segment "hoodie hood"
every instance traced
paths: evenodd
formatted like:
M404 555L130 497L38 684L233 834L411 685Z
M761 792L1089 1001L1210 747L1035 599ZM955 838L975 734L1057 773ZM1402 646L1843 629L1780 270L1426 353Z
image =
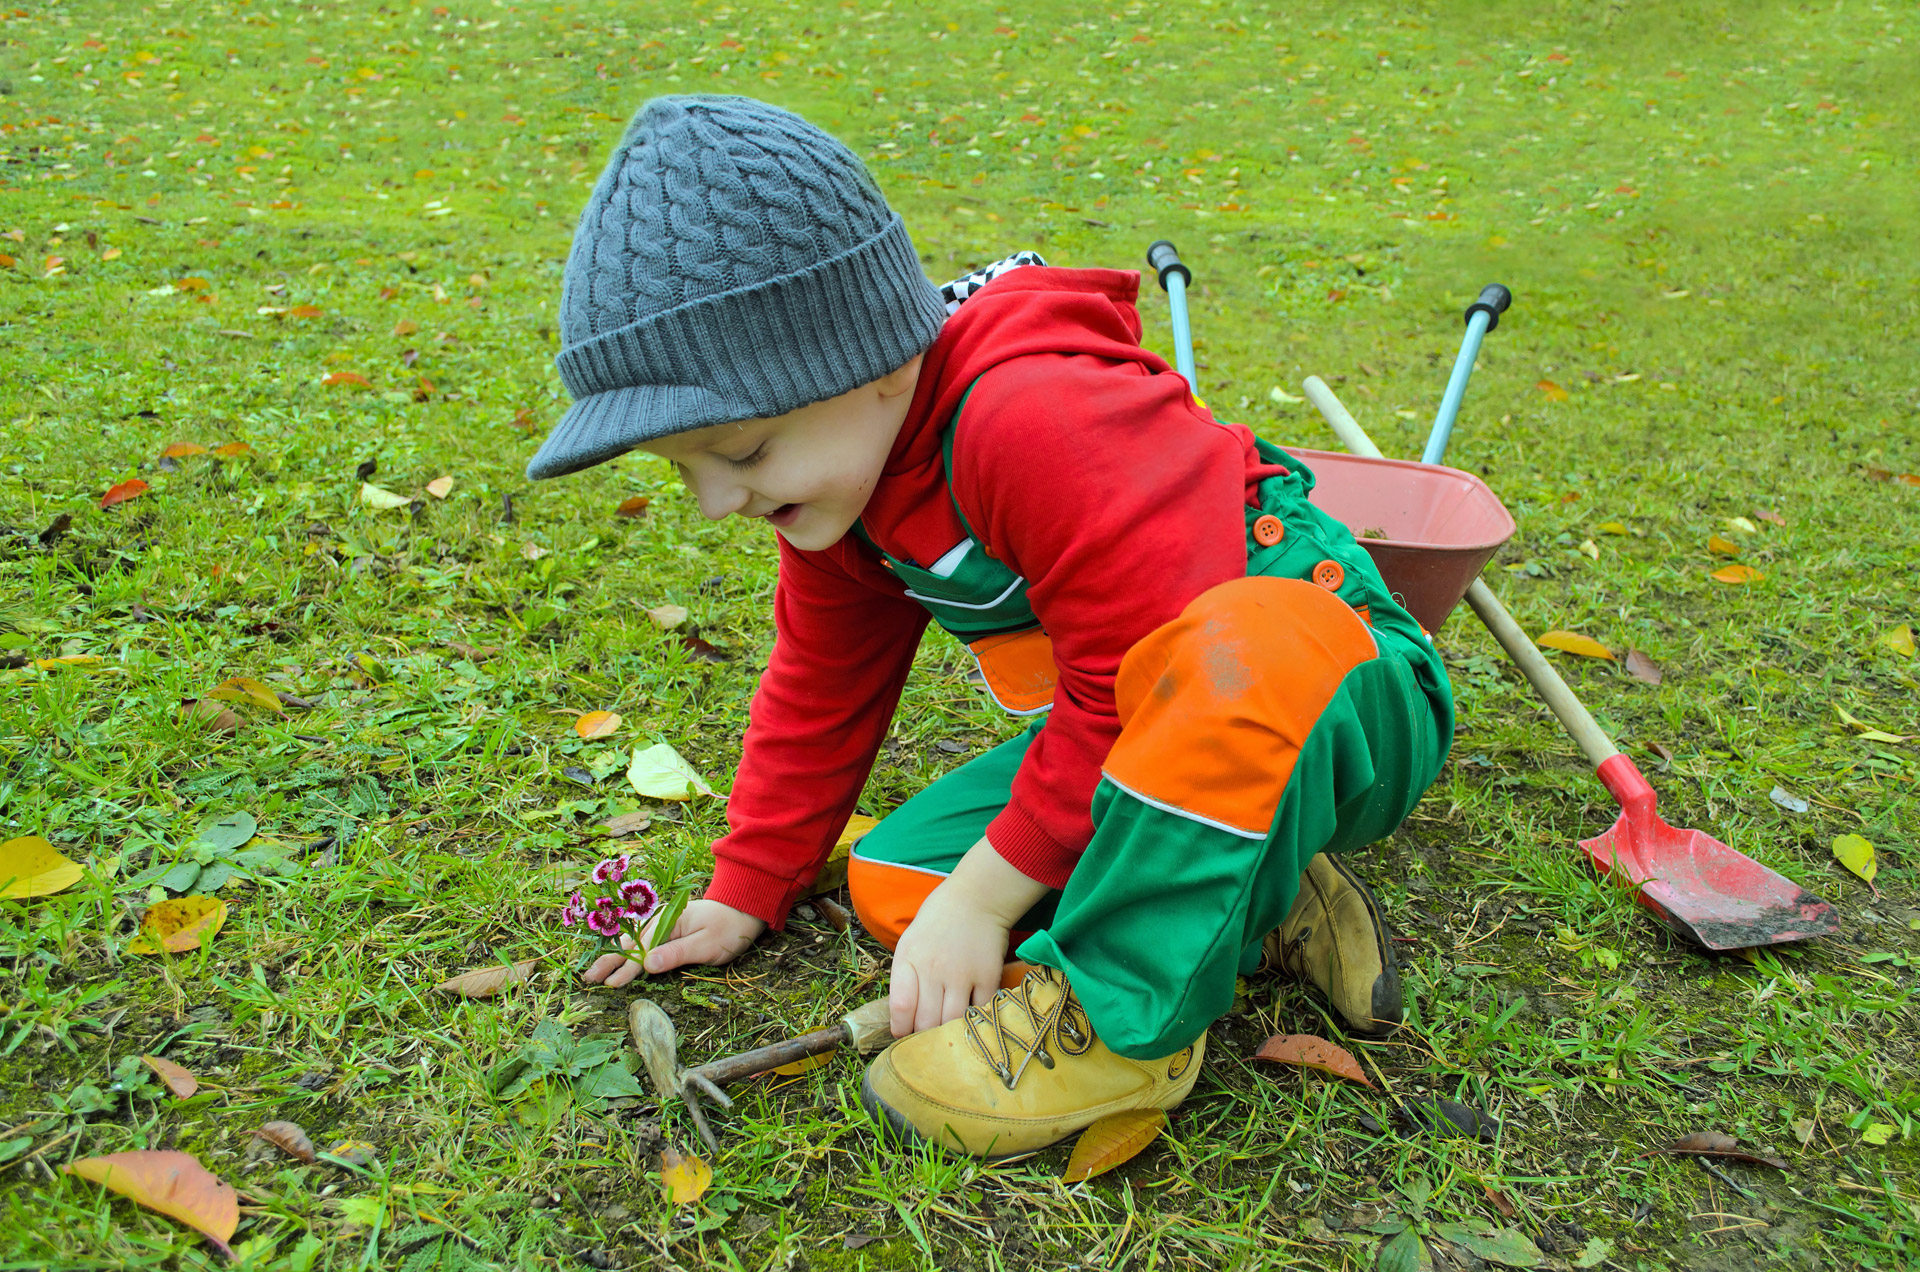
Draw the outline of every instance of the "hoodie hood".
M997 365L1030 354L1082 354L1138 364L1155 374L1172 370L1163 359L1139 345L1142 327L1136 304L1141 275L1134 271L1029 266L1009 271L966 298L925 353L913 400L861 522L870 530L884 526L888 552L920 562L933 562L967 535L948 492L942 441L945 428L977 378Z

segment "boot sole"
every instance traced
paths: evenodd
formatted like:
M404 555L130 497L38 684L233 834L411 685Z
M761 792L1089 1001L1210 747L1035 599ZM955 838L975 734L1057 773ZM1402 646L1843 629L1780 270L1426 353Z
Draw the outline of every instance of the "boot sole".
M868 1075L863 1074L859 1097L862 1106L874 1120L883 1138L898 1149L910 1150L924 1145L939 1148L947 1152L989 1162L995 1162L1028 1155L1038 1150L1024 1150L1016 1153L978 1155L967 1153L951 1145L927 1140L908 1119L879 1097L872 1087Z

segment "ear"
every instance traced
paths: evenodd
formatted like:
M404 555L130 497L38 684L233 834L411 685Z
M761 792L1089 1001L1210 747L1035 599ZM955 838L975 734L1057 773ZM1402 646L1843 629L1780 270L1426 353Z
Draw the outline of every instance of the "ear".
M916 386L924 355L914 357L906 363L873 383L881 398L891 398L912 393Z

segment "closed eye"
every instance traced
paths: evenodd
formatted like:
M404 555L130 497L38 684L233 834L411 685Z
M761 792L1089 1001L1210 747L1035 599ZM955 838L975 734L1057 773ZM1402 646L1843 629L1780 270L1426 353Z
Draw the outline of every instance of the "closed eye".
M729 464L738 469L749 469L755 467L765 458L767 450L767 444L763 441L754 451L743 457L738 458L726 457Z

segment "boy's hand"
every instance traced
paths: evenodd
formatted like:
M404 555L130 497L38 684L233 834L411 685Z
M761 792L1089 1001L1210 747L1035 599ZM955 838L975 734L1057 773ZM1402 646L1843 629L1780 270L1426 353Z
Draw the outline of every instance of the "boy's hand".
M644 970L651 974L663 972L684 965L717 965L729 963L748 948L766 927L765 921L713 900L692 900L682 912L667 941L645 955ZM609 953L596 960L583 975L584 981L616 988L628 984L643 971L642 962L620 954ZM645 927L642 939L651 943L659 916ZM623 948L635 948L630 938L622 938Z
M1010 929L977 907L967 894L948 879L928 895L899 941L895 954L890 994L890 1022L896 1038L940 1025L962 1016L969 1006L986 1004L1000 986Z

